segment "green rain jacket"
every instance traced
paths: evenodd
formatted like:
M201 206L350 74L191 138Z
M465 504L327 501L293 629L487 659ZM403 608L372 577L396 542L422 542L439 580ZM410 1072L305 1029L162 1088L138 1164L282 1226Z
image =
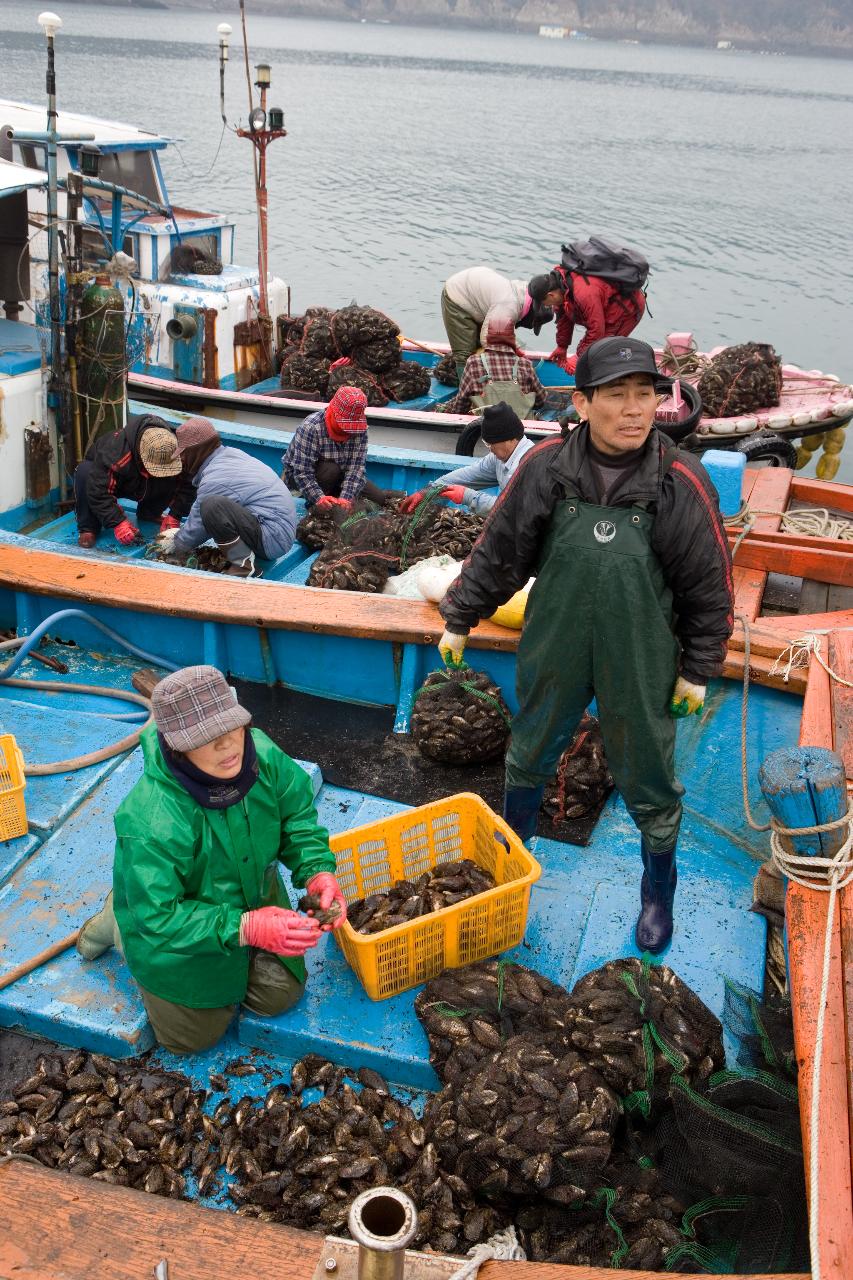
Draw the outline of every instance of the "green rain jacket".
M166 766L153 724L141 734L145 771L115 813L116 844L113 877L115 914L130 972L142 987L163 999L193 1008L218 1008L241 1001L246 992L250 951L239 943L240 918L244 912L265 905L291 906L279 870L279 862L289 869L295 886L301 888L316 873L335 870L335 859L329 847L327 831L319 825L309 775L260 731L252 728L260 776L242 801L222 810L205 809L183 788ZM282 961L303 982L307 973L301 957Z

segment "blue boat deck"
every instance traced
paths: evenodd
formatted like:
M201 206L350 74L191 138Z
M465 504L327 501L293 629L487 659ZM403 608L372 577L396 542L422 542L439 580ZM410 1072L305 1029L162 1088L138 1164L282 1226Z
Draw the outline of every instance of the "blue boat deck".
M752 880L764 843L745 823L740 800L739 687L726 681L713 684L702 721L683 722L679 730L678 769L688 792L681 844L676 934L666 960L719 1015L722 1010L725 977L762 989L766 922L750 911ZM25 795L32 828L27 836L0 844L0 975L77 928L101 903L111 881L114 809L141 773L139 750L122 758L55 778L30 778ZM567 986L604 961L633 952L632 932L637 908L639 870L638 837L619 797L612 795L587 848L538 837L532 847L544 871L533 891L526 938L512 956ZM413 1012L414 991L377 1004L367 999L333 939L326 936L309 960L310 982L299 1007L275 1020L241 1012L223 1045L189 1065L195 1074L240 1052L259 1051L284 1075L291 1060L310 1050L347 1065L372 1065L398 1085L417 1092L437 1087L423 1032ZM153 1043L141 1000L120 956L114 951L94 963L83 962L72 949L0 993L0 1026L123 1057L144 1053ZM0 726L15 734L27 757L38 760L64 758L124 736L128 722L114 719L120 704L69 694L44 694L0 687ZM796 743L801 703L791 696L758 687L750 696L750 776L771 749ZM334 833L380 818L404 807L383 798L326 784L311 764L321 821ZM134 661L77 652L65 679L127 687ZM40 677L28 660L23 675Z

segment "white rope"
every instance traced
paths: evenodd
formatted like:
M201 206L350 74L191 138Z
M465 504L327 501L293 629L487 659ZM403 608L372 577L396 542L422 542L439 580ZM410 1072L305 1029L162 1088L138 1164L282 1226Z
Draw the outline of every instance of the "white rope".
M806 633L795 640L780 653L771 669L770 675L781 673L784 681L788 682L792 670L808 667L812 655L830 678L841 686L853 689L853 681L842 677L831 668L822 656L820 634L827 634L814 631ZM840 628L839 630L850 630L850 628Z
M724 518L724 524L728 526L744 525L736 545L751 532L758 517L776 517L780 519L781 532L798 534L808 537L826 538L853 542L853 518L833 512L826 508L798 508L784 512L751 508L748 503L744 503L736 514Z
M483 1263L490 1260L507 1261L526 1261L526 1254L518 1241L514 1226L496 1232L485 1242L477 1245L468 1251L468 1260L451 1276L449 1280L470 1280L477 1275Z
M847 825L847 837L833 857L823 858L794 855L783 847L781 836L812 832L814 828L793 829L783 827L772 819L771 846L772 860L781 873L799 885L816 891L829 893L824 943L822 976L817 1018L812 1076L812 1096L809 1128L810 1134L810 1245L813 1280L821 1280L820 1237L820 1193L818 1148L819 1140L821 1079L826 1009L829 983L836 897L839 890L853 883L853 805L845 816L832 823L820 824L818 830L829 830Z

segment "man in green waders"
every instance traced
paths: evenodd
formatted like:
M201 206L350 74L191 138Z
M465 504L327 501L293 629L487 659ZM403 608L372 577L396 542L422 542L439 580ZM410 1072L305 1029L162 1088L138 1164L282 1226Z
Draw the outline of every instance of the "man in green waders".
M659 953L671 939L682 788L674 774L675 719L703 709L706 681L721 672L733 620L732 566L715 490L703 466L691 455L675 448L653 426L658 392L670 384L657 370L651 346L630 337L607 337L593 344L577 361L574 401L582 422L567 438L544 442L528 452L489 516L484 531L440 607L447 627L439 646L445 663L460 664L468 632L535 575L518 652L517 687L519 704L506 763L505 819L524 840L534 835L542 793L589 702L595 697L611 773L641 836L643 871L636 939L639 948Z

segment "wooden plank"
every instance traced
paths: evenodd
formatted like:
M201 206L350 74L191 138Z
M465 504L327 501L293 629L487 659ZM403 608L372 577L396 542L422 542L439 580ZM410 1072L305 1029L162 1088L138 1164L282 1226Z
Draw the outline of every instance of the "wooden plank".
M791 545L782 545L777 541L751 536L741 543L735 555L735 565L745 568L754 568L801 577L807 577L844 586L853 586L853 551L844 551L815 548L802 541Z
M814 536L802 533L774 531L761 531L755 528L746 535L745 542L766 544L782 547L791 547L806 546L811 550L846 551L853 559L853 544L848 540ZM743 531L735 526L728 526L726 530L730 542L734 543Z
M23 1162L12 1162L0 1168L0 1217L4 1224L0 1242L0 1276L7 1280L147 1280L162 1259L167 1259L170 1280L211 1280L215 1277L267 1277L277 1280L311 1280L326 1251L323 1236L168 1199L68 1175ZM488 1262L481 1273L483 1280L656 1280L657 1273L545 1264ZM773 1276L772 1280L810 1280L801 1273ZM740 1276L727 1280L771 1280L770 1276ZM674 1280L686 1280L684 1273L666 1273Z
M834 586L830 586L828 590L827 610L834 612L849 611L853 610L853 587Z
M847 687L838 681L831 680L832 721L834 750L844 760L846 777L853 783L853 688ZM838 631L830 634L828 646L823 647L829 667L843 680L853 681L853 631Z
M828 675L812 655L809 666L807 687L804 699L800 726L799 745L810 745L833 749L830 681Z
M822 481L816 479L795 477L790 487L790 500L808 502L817 506L853 514L853 487L847 484Z
M807 682L807 674L804 668L792 669L786 682L782 669L775 672L776 658L761 656L751 650L749 671L751 683L757 684L802 696L806 692ZM724 677L742 680L745 655L743 651L729 649L724 664L722 673Z
M853 1164L853 896L848 889L841 896L841 948L846 1039L848 1097L848 1108L851 1160Z
M818 1130L819 1206L819 1233L821 1244L821 1280L849 1280L853 1273L853 1165L851 1161L844 996L841 956L841 925L836 911L832 940L830 976L825 1019L819 1102L821 1122ZM820 998L825 933L829 895L789 883L786 910L795 1047L799 1071L798 1082L802 1137L808 1190L811 1153L810 1122L815 1083L813 1072L818 1007Z
M829 585L810 579L804 579L801 591L799 613L804 614L825 612L828 608Z
M810 631L824 632L853 627L853 608L831 612L770 617L761 617L756 623L756 627L765 638L776 633L789 635L792 639Z
M789 469L775 468L746 468L742 490L743 500L757 509L785 511L793 473ZM752 567L739 564L734 567L735 610L754 620L760 613L767 580L767 573L762 566ZM770 531L779 529L782 517L770 515L756 517L755 528Z
M12 589L114 607L250 626L420 643L437 643L445 625L435 605L381 595L353 592L340 592L269 582L210 578L166 571L147 563L90 560L51 551L0 543L0 583ZM471 635L470 645L475 648L515 650L520 633L484 620Z
M286 1277L290 1280L310 1280L323 1250L323 1237L177 1201L103 1184L18 1161L0 1167L0 1276L24 1280L132 1280L151 1277L161 1258L168 1261L170 1280L200 1280L223 1276Z

